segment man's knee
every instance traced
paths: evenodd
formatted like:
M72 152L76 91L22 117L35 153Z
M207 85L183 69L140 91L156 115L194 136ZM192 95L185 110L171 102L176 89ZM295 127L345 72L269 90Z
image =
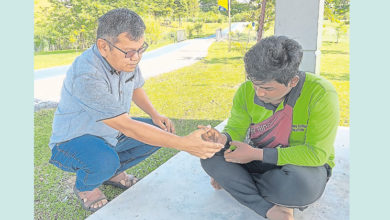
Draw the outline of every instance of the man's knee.
M247 185L247 182L253 181L245 168L243 168L241 164L226 162L224 156L215 155L211 158L207 159L201 159L201 165L208 175L215 179L219 185L220 185L226 190L234 190L239 188L243 185Z
M299 207L308 205L319 199L325 188L327 176L326 168L322 167L305 167L290 165L286 165L279 169L275 169L263 174L259 187L261 194L269 201L277 204L294 207Z
M222 164L227 163L224 158L223 156L215 155L213 157L205 159L200 159L201 165L204 170L211 176L214 177L215 174L222 172L223 167Z
M113 175L120 166L120 161L117 153L112 149L107 149L103 151L101 151L95 155L95 162L94 160L90 160L91 165L90 166L96 173L100 173L101 175L109 177Z

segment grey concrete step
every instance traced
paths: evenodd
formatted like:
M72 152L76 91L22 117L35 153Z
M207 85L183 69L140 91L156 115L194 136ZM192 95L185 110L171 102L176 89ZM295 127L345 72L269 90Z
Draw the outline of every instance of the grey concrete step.
M118 196L101 209L88 217L88 220L109 219L174 220L180 220L185 219L192 220L259 220L264 219L248 208L240 204L224 190L215 191L209 183L210 179L200 166L199 159L184 152L180 152L135 185ZM349 128L344 127L340 127L338 133L335 144L336 148L336 166L333 170L333 175L327 186L324 194L318 201L302 212L295 210L295 216L296 220L349 220ZM216 127L219 129L223 128L225 121Z

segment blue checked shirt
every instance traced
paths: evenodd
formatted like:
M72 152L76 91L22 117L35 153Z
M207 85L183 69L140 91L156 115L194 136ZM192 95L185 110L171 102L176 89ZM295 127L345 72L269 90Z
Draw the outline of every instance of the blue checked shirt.
M143 86L144 80L138 67L132 72L116 72L101 55L96 45L93 46L81 54L72 64L67 73L62 87L61 96L57 109L55 113L52 128L52 135L48 146L52 149L57 143L64 142L83 135L88 134L98 136L106 140L110 144L114 146L116 145L119 132L103 123L102 120L113 118L122 114L130 111L133 93L134 90Z

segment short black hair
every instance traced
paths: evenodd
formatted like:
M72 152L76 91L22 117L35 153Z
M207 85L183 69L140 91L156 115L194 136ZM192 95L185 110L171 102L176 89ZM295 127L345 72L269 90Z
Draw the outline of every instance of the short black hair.
M299 73L299 66L301 62L303 54L301 45L296 41L285 36L271 36L261 40L252 47L245 55L244 59L247 78L252 81L259 81L268 82L274 80L287 86L291 79Z
M125 8L121 8L112 10L101 16L98 20L97 39L101 38L108 40L116 44L118 35L122 33L127 33L128 38L135 41L139 40L144 34L145 29L145 25L141 17L133 11Z

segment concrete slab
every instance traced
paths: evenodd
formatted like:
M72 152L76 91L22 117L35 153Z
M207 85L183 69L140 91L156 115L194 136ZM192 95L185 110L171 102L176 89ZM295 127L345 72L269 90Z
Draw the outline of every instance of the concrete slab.
M335 161L336 165L333 170L332 176L328 183L324 193L322 197L308 208L302 212L299 211L295 212L296 220L344 220L349 220L349 163L350 159L349 146L349 127L339 127L335 143Z
M184 152L180 152L175 156L147 176L134 186L127 190L107 204L105 207L88 217L88 220L109 219L133 219L152 220L156 219L163 220L167 219L174 220L184 219L195 220L243 220L259 220L264 219L248 208L241 205L224 190L215 191L209 184L209 177L203 170L200 165L199 159ZM328 185L322 198L303 212L297 211L295 213L296 220L345 220L349 219L349 128L340 127L336 141L336 161L337 165L333 171L333 176ZM223 123L216 127L219 129L223 128Z

